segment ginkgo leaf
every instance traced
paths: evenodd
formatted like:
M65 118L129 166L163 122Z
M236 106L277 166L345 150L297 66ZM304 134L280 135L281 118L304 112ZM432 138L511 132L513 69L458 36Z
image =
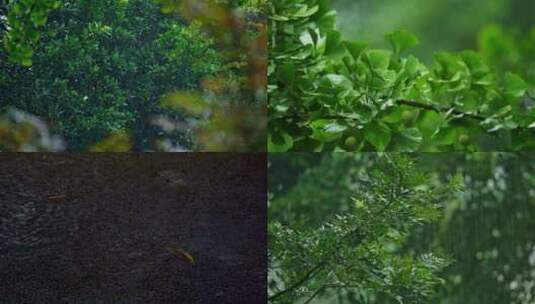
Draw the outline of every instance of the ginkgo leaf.
M413 34L405 30L398 30L388 34L385 36L392 46L394 52L398 54L409 48L413 47L419 44L419 39Z
M270 119L268 138L277 138L278 145L268 144L268 151L273 152L325 150L390 151L396 152L472 150L483 151L509 146L509 138L517 136L512 133L532 128L535 124L529 93L533 88L524 74L502 73L490 66L487 54L498 43L506 43L503 54L514 52L519 58L516 42L502 39L505 33L495 32L484 35L483 51L441 52L435 53L433 63L427 64L406 52L420 43L418 37L406 30L396 30L385 35L392 48L369 49L367 43L359 40L343 40L344 35L336 27L336 13L323 1L319 10L304 20L296 20L288 16L287 21L275 20L270 35L268 70L277 71L268 75L268 113L276 119ZM271 10L285 16L297 11L306 13L312 5L290 1L270 1ZM463 134L473 139L470 145L459 145ZM482 140L491 135L495 140ZM362 134L356 137L352 135L357 131ZM533 137L522 138L531 142ZM499 141L495 133L500 130Z
M195 260L193 256L188 252L182 248L178 246L166 246L165 248L171 253L175 256L193 265L195 264Z
M65 194L61 194L59 195L55 195L47 196L49 197L47 199L51 202L55 202L60 201L66 198L68 196Z
M513 73L506 73L505 78L505 92L506 96L513 100L522 97L525 93L527 91L528 87L525 81L519 76Z

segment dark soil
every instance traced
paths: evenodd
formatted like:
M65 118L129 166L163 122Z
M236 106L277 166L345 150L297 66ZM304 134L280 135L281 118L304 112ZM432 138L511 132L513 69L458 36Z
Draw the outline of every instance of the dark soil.
M0 303L266 303L266 161L263 154L17 154L1 153L0 158ZM192 255L195 260L193 265L177 248L181 248Z

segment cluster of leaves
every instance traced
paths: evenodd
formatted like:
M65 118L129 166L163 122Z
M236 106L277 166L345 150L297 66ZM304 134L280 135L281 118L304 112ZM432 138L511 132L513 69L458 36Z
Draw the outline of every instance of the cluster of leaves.
M19 1L11 1L4 5L8 6L9 13L7 16L9 26L9 30L4 39L4 44L6 49L11 54L10 59L15 62L20 62L26 66L31 66L33 51L41 36L40 27L46 24L49 12L54 9L60 8L61 0L21 0Z
M408 31L399 30L386 35L392 50L369 49L366 43L358 41L344 41L335 27L335 14L329 7L328 0L274 0L269 3L270 16L268 80L269 116L268 147L270 151L439 151L466 150L520 150L534 147L535 110L531 102L528 85L518 74L506 73L502 78L490 68L479 53L466 51L457 54L443 52L436 53L433 66L427 67L415 57L403 54L418 43L418 39Z
M266 47L265 0L229 1L225 0L187 1L147 0L69 1L62 1L62 8L51 13L49 25L41 30L41 45L31 43L35 64L28 69L2 61L0 77L0 89L7 88L9 93L2 107L15 106L42 117L53 124L52 129L67 138L69 149L82 149L110 134L104 146L113 149L115 140L121 151L129 146L138 150L157 149L170 151L195 150L245 150L265 151L265 96L267 56ZM18 57L21 49L8 49L8 53L0 52L2 58L13 57L17 63L26 63ZM0 34L10 35L21 41L26 41L26 37L7 26ZM167 95L160 105L160 98L173 91L177 92ZM12 18L19 23L20 15ZM206 38L206 31L213 39Z
M48 23L41 29L41 42L35 49L32 67L28 68L2 61L0 75L0 88L3 93L1 108L14 107L38 116L53 124L51 130L62 135L69 145L69 149L80 150L112 134L130 130L138 149L145 150L153 147L152 140L164 132L151 124L151 117L158 115L166 115L187 124L185 120L192 117L183 111L164 109L158 102L165 93L178 89L187 90L198 90L202 78L222 70L222 61L213 46L213 42L195 24L187 25L172 17L161 14L159 5L147 0L118 1L114 0L94 1L63 1L62 7L50 13ZM179 130L168 136L185 148L194 148L192 136L188 130ZM1 58L6 58L8 54L0 51ZM11 51L11 55L20 53Z
M346 166L345 176L339 169L339 163L335 165L342 186L348 181L352 190L350 207L328 220L324 219L317 224L271 213L268 229L269 245L269 272L268 279L269 301L273 303L309 303L321 296L329 297L337 294L352 303L424 303L433 295L441 281L437 274L449 263L449 259L438 253L428 253L417 255L402 253L401 249L408 235L416 226L437 220L441 213L441 202L459 188L459 179L447 185L435 185L430 183L428 177L415 168L413 160L404 156L386 155L378 158L368 170L353 172ZM295 189L309 182L318 182L316 174L302 176ZM328 158L310 172L324 172L332 159ZM279 198L270 202L270 209L277 208ZM282 199L282 209L289 207L287 200ZM309 210L323 205L315 204ZM354 156L345 155L346 160ZM294 197L291 190L287 195ZM308 194L304 199L314 197Z
M242 0L238 1L222 0L191 1L158 0L164 12L173 13L187 20L198 22L201 26L216 43L218 51L222 53L226 69L231 73L220 73L216 75L210 75L202 81L205 94L193 94L181 91L169 95L163 102L168 107L185 110L190 113L205 118L194 128L202 150L219 151L265 151L267 122L266 117L266 103L267 37L265 15L265 0Z

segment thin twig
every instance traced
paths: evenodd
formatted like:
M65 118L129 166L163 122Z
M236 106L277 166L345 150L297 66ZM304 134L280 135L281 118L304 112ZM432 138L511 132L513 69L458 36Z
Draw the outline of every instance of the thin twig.
M305 304L307 304L311 302L314 298L318 296L320 292L321 292L325 289L327 285L324 285L322 286L315 291L304 303Z
M441 107L429 104L416 101L408 100L398 100L395 102L399 105L403 105L421 109L438 113L445 113L449 111L454 114L460 116L480 121L484 121L488 118L477 114L465 112L458 110L452 107ZM354 120L358 120L357 118L343 115L344 114L330 114L324 115L318 118L325 119L335 119ZM283 119L290 119L294 118L299 119L309 119L311 116L304 114L292 114L273 118L278 120Z
M456 109L454 108L443 108L436 106L415 101L407 100L399 100L395 102L401 105L405 105L439 113L447 112L451 110L452 113L456 115L461 115L464 117L468 117L477 120L483 121L487 119L486 117L471 113L464 112Z
M305 282L314 277L316 272L322 268L326 263L325 259L313 268L308 271L302 278L293 284L289 287L273 295L268 298L269 301L272 301L278 298L283 295L292 291L301 285Z

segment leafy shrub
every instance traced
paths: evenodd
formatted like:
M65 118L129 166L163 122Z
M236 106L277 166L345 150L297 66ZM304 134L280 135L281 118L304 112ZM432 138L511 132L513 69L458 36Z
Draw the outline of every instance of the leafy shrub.
M190 117L182 111L173 111L162 108L159 104L160 97L173 90L199 90L202 77L221 71L222 66L220 57L212 47L212 43L195 24L187 25L161 13L159 5L147 0L118 1L114 0L92 1L63 1L62 7L49 13L48 21L41 31L41 40L33 55L33 65L29 68L6 62L7 54L0 50L1 62L0 90L2 94L2 108L9 106L32 113L52 123L52 130L65 137L70 149L78 150L111 134L131 128L140 150L150 147L151 140L161 132L150 123L152 115L165 114L182 121ZM177 135L176 140L186 147L193 146L191 135L186 131Z
M204 31L213 38L218 50L223 56L227 72L207 77L202 81L203 87L208 92L204 96L177 91L164 100L165 104L173 108L182 109L195 115L203 117L193 128L201 150L210 151L265 151L267 122L266 107L267 59L267 42L265 4L264 0L254 1L206 0L202 1L190 0L157 0L162 6L162 10L199 23Z
M300 0L296 1L274 0L269 3L271 14L269 40L270 57L268 70L269 120L268 147L270 151L433 151L467 150L472 151L501 150L523 150L535 147L534 134L535 110L532 104L523 101L531 99L528 93L529 87L522 77L513 73L497 74L486 63L481 55L473 51L465 51L458 54L442 52L436 54L433 65L429 67L405 52L418 43L418 39L408 31L399 30L385 36L391 45L391 50L371 49L362 41L344 41L335 27L335 13L329 9L328 0Z
M147 106L142 99L130 94L128 98L135 97L132 113L118 113L132 116L129 130L115 131L103 140L106 144L95 147L88 146L95 143L92 138L84 138L88 145L74 148L88 150L124 151L124 149L177 151L192 150L215 151L266 151L266 119L265 96L267 60L266 43L266 0L204 0L200 1L188 0L146 0L143 5L149 5L149 10L132 10L130 17L135 18L154 9L153 3L157 3L160 11L169 17L155 14L146 28L152 33L151 26L159 29L172 19L192 24L194 29L184 26L182 32L167 35L169 39L181 38L182 34L196 41L188 40L184 45L196 50L195 46L201 46L197 53L190 56L182 51L165 54L165 59L178 59L177 53L201 64L192 64L192 69L207 73L178 75L181 82L186 82L191 75L198 79L193 89L189 86L175 87L170 91L159 92L163 97L160 107L151 102ZM5 34L12 40L21 42L12 47L7 46L8 53L0 55L16 63L30 66L32 57L43 28L30 22L32 13L49 14L51 9L36 5L37 0L25 0L24 5L31 13L18 14L4 1L0 1L0 12L11 21L0 18L0 37ZM91 20L112 19L117 7L129 6L129 0L110 1L111 13L102 8L98 13L83 15ZM86 11L90 11L100 4L89 1L75 3ZM103 30L115 32L115 23L99 22L95 22L95 29L104 24ZM0 73L0 84L9 84L10 74ZM39 29L35 40L29 40L25 32ZM173 85L167 79L155 81L166 88ZM212 43L217 51L215 62L211 62L212 58ZM10 23L17 23L21 30L13 31ZM184 68L181 64L188 61L179 60L177 68ZM168 42L163 42L162 48L171 47ZM122 125L114 121L109 121L105 124ZM55 2L71 5L69 0ZM205 41L204 34L208 34L212 39ZM204 48L206 41L210 46L210 50ZM142 55L132 59L145 60ZM165 67L157 69L165 73ZM120 95L119 106L124 98ZM113 119L118 117L110 116L104 118ZM26 48L28 52L21 57ZM154 74L147 77L159 76Z
M0 2L0 8L3 14L6 12L9 4L9 14L6 14L10 28L5 36L4 43L7 51L11 54L10 59L15 62L20 62L26 66L31 66L32 60L33 50L41 36L40 27L47 23L49 11L56 9L62 4L59 0L23 1L12 1L8 3L7 0Z

